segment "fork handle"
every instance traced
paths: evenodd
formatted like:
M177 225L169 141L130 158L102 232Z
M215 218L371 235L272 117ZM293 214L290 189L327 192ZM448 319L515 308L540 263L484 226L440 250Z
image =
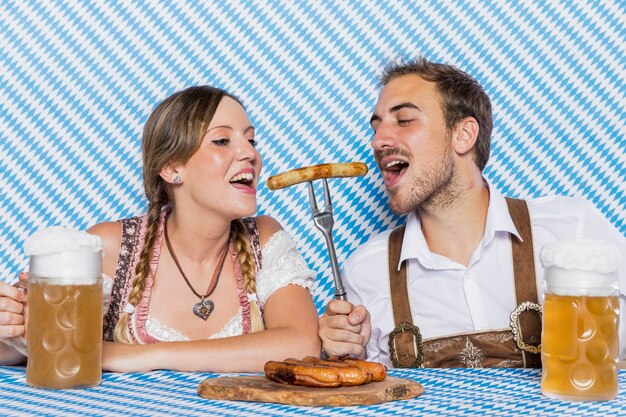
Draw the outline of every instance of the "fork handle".
M319 227L318 228L323 234L325 238L331 264L332 271L335 288L335 298L341 300L346 300L346 292L342 280L332 236L332 230L326 230Z

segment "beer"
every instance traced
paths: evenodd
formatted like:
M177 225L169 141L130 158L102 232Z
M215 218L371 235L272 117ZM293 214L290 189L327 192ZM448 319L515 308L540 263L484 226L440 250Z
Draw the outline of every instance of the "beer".
M617 296L596 297L578 296L566 296L545 294L543 307L542 364L543 368L541 388L543 395L568 400L608 400L616 397L618 391L617 376L618 346L618 323L619 301Z
M103 306L102 279L98 278L92 285L57 285L34 279L28 286L29 318L27 334L29 357L27 365L27 377L29 385L44 388L52 386L59 388L85 387L99 385L101 375L102 309L93 309L94 305Z
M26 337L28 359L26 374L26 383L32 387L58 389L87 387L97 385L101 382L102 330L103 325L102 308L103 304L101 243L99 237L76 231L58 228L50 228L35 233L25 244L30 259L27 297L29 309Z
M541 261L545 268L541 354L542 366L541 392L545 396L562 400L579 401L601 401L616 398L618 391L617 367L619 351L619 292L617 270L619 255L617 248L608 242L573 239L545 245L541 252Z

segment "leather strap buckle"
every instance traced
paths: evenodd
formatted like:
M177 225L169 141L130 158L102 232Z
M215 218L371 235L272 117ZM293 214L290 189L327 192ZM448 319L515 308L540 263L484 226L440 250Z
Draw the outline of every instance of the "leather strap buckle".
M390 334L389 339L390 358L395 368L414 368L423 367L423 345L421 333L418 327L410 323L404 322L398 324ZM396 339L401 336L404 340L398 340L400 348L400 359L398 356L398 350L396 346ZM407 341L405 336L406 332L410 332L411 340ZM411 362L412 357L411 350L415 353L414 360ZM409 349L412 343L414 349Z
M542 317L542 308L539 304L528 301L525 301L518 305L511 314L510 319L510 325L514 340L519 348L524 351L536 354L541 353L541 344L534 346L527 344L522 340L519 317L525 311L535 310Z

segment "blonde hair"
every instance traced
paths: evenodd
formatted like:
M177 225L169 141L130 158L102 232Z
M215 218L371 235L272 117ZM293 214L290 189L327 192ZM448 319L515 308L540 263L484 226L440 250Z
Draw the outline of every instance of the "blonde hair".
M232 222L233 236L233 241L235 252L237 253L245 288L248 294L256 294L256 276L255 263L249 243L249 235L245 228L242 221L238 219ZM255 296L250 301L250 312L251 332L257 332L265 329L263 320L259 304Z
M145 193L148 200L147 227L144 243L136 268L132 286L127 303L136 308L145 288L145 281L151 272L150 263L162 208L175 203L159 173L169 164L177 165L186 163L199 148L205 133L223 97L229 97L242 104L237 98L223 90L208 86L194 86L178 92L161 102L150 115L145 125L142 138L143 178ZM248 235L241 221L236 219L231 226L236 232L233 239L248 292L254 293L256 276L253 257L248 241ZM126 343L135 343L129 328L131 314L122 311L114 331L114 341ZM263 323L259 308L256 306L258 316L253 320L259 322L253 328L259 330L263 329ZM251 318L253 308L251 304Z

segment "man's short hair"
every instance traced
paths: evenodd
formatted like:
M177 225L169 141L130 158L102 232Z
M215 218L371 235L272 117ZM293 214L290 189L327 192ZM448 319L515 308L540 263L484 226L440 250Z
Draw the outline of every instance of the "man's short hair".
M459 69L450 65L430 62L425 57L420 57L414 60L394 62L386 66L380 78L380 85L384 86L393 79L406 75L417 75L427 81L434 82L437 90L441 97L442 106L447 129L452 129L465 117L471 116L478 122L479 128L478 136L474 149L475 163L482 172L485 167L490 155L490 137L492 129L492 113L490 99L480 85L475 79Z

